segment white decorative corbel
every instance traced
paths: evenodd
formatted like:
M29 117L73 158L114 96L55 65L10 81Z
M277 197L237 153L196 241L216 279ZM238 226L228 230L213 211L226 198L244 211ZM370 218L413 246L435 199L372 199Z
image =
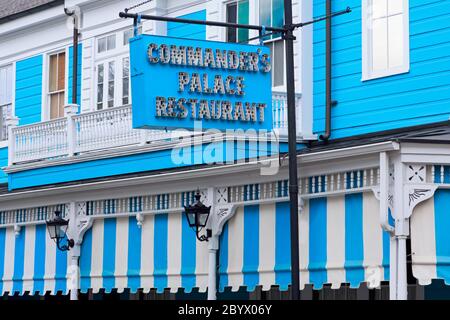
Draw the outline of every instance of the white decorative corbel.
M236 209L235 205L229 203L228 194L228 187L220 187L218 188L210 188L201 193L204 198L204 203L210 205L211 205L210 222L209 227L212 231L212 237L218 236L222 233L223 227L228 220L231 219L234 214Z
M422 164L407 164L406 169L404 195L404 206L406 209L406 218L410 218L413 212L415 207L420 203L429 199L434 196L434 194L438 187L437 184L427 183L427 174L426 165Z
M388 206L391 211L392 213L393 211L393 201L394 197L392 193L392 190L389 190L388 195ZM372 186L371 189L374 195L377 200L380 200L380 186Z
M74 241L76 246L81 246L83 239L84 235L88 229L92 228L93 221L92 217L88 216L86 210L86 203L71 203L70 206L69 234L69 235Z
M236 211L237 206L233 204L224 204L226 205L222 205L216 206L216 207L213 213L212 226L212 232L213 236L219 236L222 232L225 223L233 217Z
M405 186L405 194L404 192L405 200L405 208L407 208L406 217L407 219L411 216L413 212L415 207L420 203L433 197L436 190L437 190L438 186L434 184L409 184Z

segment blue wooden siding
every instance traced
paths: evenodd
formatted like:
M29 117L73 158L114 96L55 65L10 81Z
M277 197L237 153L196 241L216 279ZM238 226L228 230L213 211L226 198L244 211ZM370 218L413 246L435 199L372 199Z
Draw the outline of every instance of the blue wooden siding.
M206 26L202 25L193 25L177 23L169 22L167 26L167 35L173 37L190 38L188 39L206 40ZM178 18L190 19L199 20L206 20L206 10L203 10L180 16Z
M79 106L80 102L81 93L82 71L81 72L82 65L82 44L78 44L78 61L77 66L78 64L77 72L78 76L77 91L77 103ZM68 103L72 103L72 92L73 70L73 47L72 45L69 49L69 58L68 79Z
M398 75L362 82L361 15L361 0L332 1L332 11L343 10L347 5L353 9L352 13L334 18L332 36L333 40L332 97L339 104L332 109L332 138L336 138L449 120L450 111L450 6L447 0L410 0L410 73ZM325 22L314 25L314 132L319 133L324 131L325 104ZM325 15L325 0L314 0L314 16Z
M19 119L19 125L25 125L35 123L41 121L42 86L43 56L42 55L16 62L16 85L15 108L15 114Z
M7 166L8 164L8 148L1 148L0 151L0 168ZM0 169L0 184L5 183L7 183L7 175Z

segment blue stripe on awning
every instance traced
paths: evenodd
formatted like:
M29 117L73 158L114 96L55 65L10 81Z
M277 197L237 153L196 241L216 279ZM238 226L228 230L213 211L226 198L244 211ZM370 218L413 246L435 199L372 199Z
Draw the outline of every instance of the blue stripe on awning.
M364 253L363 242L364 244L363 233L363 209L362 207L363 203L362 194L351 194L345 196L345 260L346 278L351 287L359 287L360 283L364 281L364 270L363 265Z
M155 266L154 273L154 285L157 290L157 292L162 293L167 286L167 252L168 230L168 214L159 214L155 216L154 235L154 245L155 243L154 252L154 262Z
M181 258L181 275L182 279L181 283L183 288L185 288L185 292L189 293L196 284L195 269L196 271L196 247L197 241L195 233L189 226L187 219L183 215L182 220L182 229Z
M314 286L314 288L318 289L322 288L323 284L327 282L326 264L327 250L327 199L325 198L310 199L310 219L309 242L309 249L310 257L309 263L310 277L310 281Z
M44 293L44 280L45 270L45 261L46 245L45 247L46 239L48 236L45 224L36 226L35 249L35 254L34 277L34 292L38 292L42 294Z
M0 229L0 275L0 279L3 279L5 262L5 254L1 254L5 252L6 231L6 229ZM3 292L3 281L0 281L0 292L4 293Z
M104 220L104 227L103 250L103 270L102 274L103 278L103 286L107 294L115 287L115 281L114 272L115 268L116 238L116 218L109 218Z
M435 220L436 254L437 270L436 270L438 278L445 279L446 283L450 285L450 234L449 230L450 224L450 212L449 208L450 202L450 190L437 190L434 196Z
M86 293L91 287L91 279L90 272L91 274L92 252L92 228L86 231L84 236L80 254L80 289L82 293Z

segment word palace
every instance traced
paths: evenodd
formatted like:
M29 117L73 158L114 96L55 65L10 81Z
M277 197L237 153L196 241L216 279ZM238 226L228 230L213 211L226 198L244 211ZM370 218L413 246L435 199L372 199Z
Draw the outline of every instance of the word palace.
M263 73L270 77L271 65L269 54L263 54L259 48L255 48L254 51L239 51L183 46L150 43L147 50L148 62L152 65L163 65L187 68L177 72L177 94L171 97L167 96L155 96L155 118L170 118L183 119L189 117L194 120L217 120L251 122L264 122L264 115L267 104L262 102L245 100L245 74ZM188 68L194 68L191 72Z

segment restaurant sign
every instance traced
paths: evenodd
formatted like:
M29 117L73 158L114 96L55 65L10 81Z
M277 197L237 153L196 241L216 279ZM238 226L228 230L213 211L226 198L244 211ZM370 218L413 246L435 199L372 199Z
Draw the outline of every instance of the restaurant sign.
M217 129L223 131L230 129L272 130L271 79L271 69L270 50L264 46L247 45L146 35L140 35L130 41L130 63L132 78L132 97L133 127L141 129L184 129L193 130L195 121L200 121L202 129Z

